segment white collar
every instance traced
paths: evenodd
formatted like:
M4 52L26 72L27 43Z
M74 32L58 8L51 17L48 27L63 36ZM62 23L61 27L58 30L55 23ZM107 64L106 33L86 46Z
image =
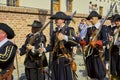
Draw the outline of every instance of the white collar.
M58 30L62 29L65 25L64 23L61 27L58 27Z
M5 39L0 42L0 47L5 44L8 40L6 37Z
M111 23L111 28L117 26L114 24L112 25Z
M98 30L101 24L99 20L95 25L95 26Z
M88 27L89 28L93 26L91 23Z

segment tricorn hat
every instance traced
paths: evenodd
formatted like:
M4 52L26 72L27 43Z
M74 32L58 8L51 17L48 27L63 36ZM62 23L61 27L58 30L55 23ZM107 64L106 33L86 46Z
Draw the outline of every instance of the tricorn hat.
M86 16L86 20L90 20L90 19L89 15L87 18Z
M117 15L114 19L114 21L120 21L120 14L118 17Z
M71 20L70 16L68 16L63 12L60 11L58 12L49 18L50 19L60 19L67 20Z
M98 17L100 19L103 17L96 12L97 11L93 11L89 14L88 19L91 19L93 17Z
M119 16L119 14L115 14L107 18L110 20L112 21L110 22L114 22L114 19Z
M41 28L43 26L42 23L36 20L35 19L32 25L28 25L28 26Z
M6 32L8 40L9 39L10 39L14 38L15 34L12 28L6 24L4 23L0 23L0 29Z

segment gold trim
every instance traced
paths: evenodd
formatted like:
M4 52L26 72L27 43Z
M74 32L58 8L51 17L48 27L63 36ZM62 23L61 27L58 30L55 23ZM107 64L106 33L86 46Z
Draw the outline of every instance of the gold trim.
M7 45L5 53L3 55L1 52L0 56L6 56L6 53L8 49L8 47Z
M0 61L3 61L4 62L8 60L10 58L11 54L12 54L13 48L14 46L12 46L11 50L10 50L10 53L8 54L8 57L6 59L0 59ZM5 54L8 53L6 52ZM3 55L2 57L4 57ZM6 51L7 51L7 50Z

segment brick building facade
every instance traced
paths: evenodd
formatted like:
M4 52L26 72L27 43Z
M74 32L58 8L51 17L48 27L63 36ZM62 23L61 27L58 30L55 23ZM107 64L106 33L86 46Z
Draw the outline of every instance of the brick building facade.
M17 44L18 48L19 47L23 44L25 40L25 36L29 33L30 33L31 28L26 25L31 24L32 24L34 20L38 20L42 22L44 24L46 24L49 20L50 15L50 11L46 10L39 9L35 8L28 8L16 7L0 6L0 22L6 23L11 26L14 30L16 35L14 39L12 39L13 42ZM70 25L71 26L73 26L77 32L77 26L78 26L80 21L82 17L86 17L86 15L82 14L76 14L74 18L75 22L76 21L75 25L72 21ZM50 25L48 25L46 29L45 28L44 33L47 37L47 45L49 42L50 35L49 37L50 31ZM66 14L70 15L73 13L67 13Z

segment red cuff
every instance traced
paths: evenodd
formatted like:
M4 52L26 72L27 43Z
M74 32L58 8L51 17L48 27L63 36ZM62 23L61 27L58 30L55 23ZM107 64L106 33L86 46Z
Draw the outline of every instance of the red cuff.
M81 40L79 41L80 45L85 46L86 45L86 41L85 40Z
M98 44L99 48L102 48L103 42L102 44L102 40L97 40L96 43L97 46Z

